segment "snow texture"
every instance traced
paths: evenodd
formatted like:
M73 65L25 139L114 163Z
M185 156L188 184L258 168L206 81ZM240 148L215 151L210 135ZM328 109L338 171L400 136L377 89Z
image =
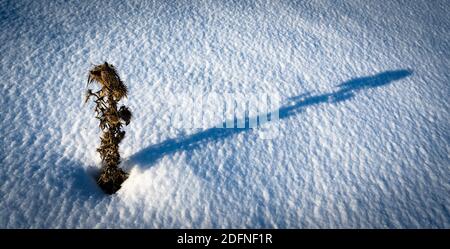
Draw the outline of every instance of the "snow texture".
M450 228L450 117L449 113L450 1L108 1L11 1L0 2L1 114L0 228L370 228ZM118 193L112 196L103 194L93 179L101 161L95 149L99 144L99 130L92 103L83 105L88 69L105 61L114 64L129 89L129 97L125 102L135 113L120 148L124 167L131 174ZM174 113L187 111L193 106L180 96L234 92L238 102L255 93L279 95L278 118L271 123L277 125L280 134L270 139L260 138L257 129L242 128L226 129L217 128L215 120L206 118L204 128L176 126L171 120ZM206 107L192 113L194 119L213 115L218 110Z

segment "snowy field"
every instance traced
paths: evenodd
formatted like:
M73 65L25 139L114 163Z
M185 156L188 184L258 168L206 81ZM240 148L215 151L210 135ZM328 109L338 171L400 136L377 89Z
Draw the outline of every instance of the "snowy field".
M240 1L61 1L0 1L1 106L0 191L0 228L420 228L450 228L450 40L450 1ZM101 162L96 150L100 134L92 103L83 105L88 69L105 61L114 64L129 89L129 97L125 102L135 114L120 148L124 168L131 174L117 194L108 197L97 187L94 176ZM219 111L214 107L195 108L184 98L200 94L232 93L238 102L251 95L278 96L280 101L273 111L279 113L279 119L269 123L279 132L270 139L263 139L258 129L219 129L216 120L206 118ZM188 112L195 119L203 117L204 128L174 125L173 114Z

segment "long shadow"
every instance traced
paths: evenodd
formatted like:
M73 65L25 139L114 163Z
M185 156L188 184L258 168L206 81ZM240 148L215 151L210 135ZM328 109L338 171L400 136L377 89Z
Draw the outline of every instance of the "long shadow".
M355 96L356 93L365 89L384 86L392 82L406 77L412 74L412 70L397 70L393 71L387 71L371 76L352 79L338 85L338 90L331 92L313 96L305 94L289 98L291 104L283 106L279 109L279 119L284 119L299 113L303 108L323 103L335 103L349 99ZM213 127L197 133L179 138L169 139L161 143L149 146L145 148L128 158L125 164L130 165L149 166L153 165L155 161L167 155L180 151L190 151L210 142L222 140L242 132L245 132L254 129L249 127L249 120L253 118L245 117L245 128L219 128ZM226 120L222 126L225 127ZM237 120L234 120L236 127Z

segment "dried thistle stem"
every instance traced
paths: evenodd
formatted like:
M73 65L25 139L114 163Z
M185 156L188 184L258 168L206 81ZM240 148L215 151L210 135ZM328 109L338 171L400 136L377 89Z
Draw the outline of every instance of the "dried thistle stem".
M106 63L98 65L89 71L88 81L88 85L96 81L101 87L100 91L94 92L90 89L87 90L86 97L86 101L92 97L94 98L96 117L99 121L99 126L102 131L101 141L100 145L97 149L100 155L102 162L101 172L97 182L102 189L108 194L112 194L119 190L122 183L127 179L128 174L119 167L121 160L119 152L119 144L125 136L125 131L122 131L123 124L128 125L132 116L131 112L128 107L122 106L118 110L117 105L122 98L127 96L127 88L120 79L113 65Z

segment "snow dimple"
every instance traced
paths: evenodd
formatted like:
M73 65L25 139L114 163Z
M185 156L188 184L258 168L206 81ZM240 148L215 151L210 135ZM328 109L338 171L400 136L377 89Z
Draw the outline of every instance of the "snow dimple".
M62 3L50 1L0 1L0 23L4 30L0 35L2 107L0 162L0 227L12 228L121 227L156 228L318 228L388 228L450 227L450 169L449 101L448 46L449 17L443 1L411 1L406 4L394 1L382 4L370 1L321 2L219 1L188 3L157 1ZM83 105L82 97L86 82L86 74L91 65L105 60L115 65L130 91L126 104L135 114L120 149L130 177L115 196L105 196L94 182L100 160L95 150L99 143L99 132L90 104ZM213 119L217 109L212 105L192 113L193 120L205 120L206 126L201 129L173 125L173 113L188 112L194 105L181 96L199 96L199 93L232 94L237 102L244 102L254 93L278 95L282 100L276 108L280 119L269 130L278 134L270 139L260 139L261 131L249 129L221 129L213 127L225 121ZM217 104L222 100L216 97L212 103Z

